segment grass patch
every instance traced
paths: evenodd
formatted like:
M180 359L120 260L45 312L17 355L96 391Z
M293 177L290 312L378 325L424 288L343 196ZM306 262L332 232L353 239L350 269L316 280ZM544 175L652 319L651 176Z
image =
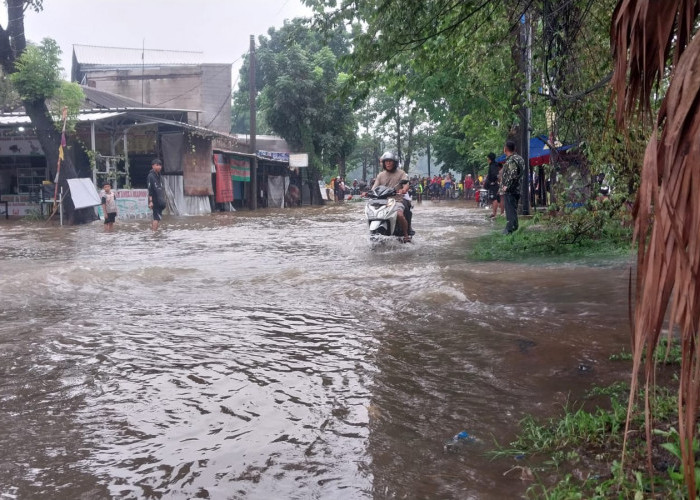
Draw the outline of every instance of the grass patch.
M590 411L583 408L588 401L565 405L561 415L541 421L529 416L520 421L520 433L514 441L490 453L493 459L515 457L519 459L517 467L536 482L526 491L529 498L563 499L645 498L687 498L682 476L679 470L680 458L679 437L672 425L677 419L677 394L669 388L657 387L651 400L652 410L656 424L652 444L652 462L656 470L652 477L646 470L647 458L643 411L636 407L633 415L625 458L625 470L620 466L629 387L627 383L618 382L607 387L597 387L588 392L587 399L609 396L609 404ZM695 471L700 481L700 467ZM700 445L693 444L700 453Z
M680 366L682 350L680 343L673 339L670 344L666 338L660 340L654 355L656 363L668 365L675 365ZM612 361L632 361L632 353L625 351L619 353L610 355L609 358ZM642 360L646 359L646 353L643 353Z
M553 215L538 214L529 219L520 218L519 229L510 235L501 234L506 221L500 220L496 222L497 231L480 237L471 249L470 258L482 261L520 260L524 258L531 258L559 256L570 258L591 257L617 257L632 255L632 228L622 224L620 218L612 217L606 212L589 210L581 208L570 213Z

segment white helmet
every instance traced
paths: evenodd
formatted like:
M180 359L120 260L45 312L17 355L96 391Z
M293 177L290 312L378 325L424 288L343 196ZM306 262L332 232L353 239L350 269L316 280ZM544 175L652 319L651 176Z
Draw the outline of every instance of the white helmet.
M394 153L387 151L381 156L380 161L382 165L383 168L385 168L385 161L390 160L394 161L396 168L398 168L398 160L396 156Z

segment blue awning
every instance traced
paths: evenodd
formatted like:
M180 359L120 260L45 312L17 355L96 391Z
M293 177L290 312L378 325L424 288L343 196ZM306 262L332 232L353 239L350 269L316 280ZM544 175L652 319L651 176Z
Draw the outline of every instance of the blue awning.
M551 150L547 144L547 138L544 136L535 136L530 138L530 145L529 158L530 166L534 166L549 163ZM556 148L558 152L563 152L573 148L576 144L570 144L568 145L564 145ZM496 158L497 163L503 163L507 157L504 154Z

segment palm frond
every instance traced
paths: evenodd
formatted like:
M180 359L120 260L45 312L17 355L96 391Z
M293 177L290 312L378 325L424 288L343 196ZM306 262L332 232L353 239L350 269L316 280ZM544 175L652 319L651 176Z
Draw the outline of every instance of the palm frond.
M617 98L616 121L623 128L628 117L649 112L653 92L659 91L661 82L669 71L670 82L660 107L653 133L646 150L635 210L635 237L638 247L637 275L633 321L633 373L628 411L628 424L642 363L642 354L646 350L645 383L647 394L654 381L655 368L653 357L668 312L668 336L677 329L681 334L682 360L679 388L679 426L684 477L691 497L695 497L696 489L692 443L695 436L700 396L700 346L698 342L698 329L700 325L700 140L700 36L693 37L693 28L700 13L700 0L620 0L615 10L611 32L615 71L612 82ZM646 400L647 444L651 453L651 414Z
M614 63L614 72L612 82L613 91L617 96L616 119L618 125L624 125L625 117L649 111L652 93L657 89L669 64L675 65L686 48L692 36L694 23L700 11L700 0L620 0L615 8L611 29L611 46Z

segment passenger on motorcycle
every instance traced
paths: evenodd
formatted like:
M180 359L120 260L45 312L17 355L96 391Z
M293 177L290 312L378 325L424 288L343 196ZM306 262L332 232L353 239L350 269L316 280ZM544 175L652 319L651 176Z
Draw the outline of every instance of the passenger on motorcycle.
M411 213L411 201L403 196L408 192L409 186L407 173L398 167L398 160L394 154L390 152L385 152L380 159L383 170L378 175L372 186L373 189L379 186L386 186L395 189L397 194L397 201L401 202L398 206L397 220L403 232L403 241L407 242L411 241L410 231Z

